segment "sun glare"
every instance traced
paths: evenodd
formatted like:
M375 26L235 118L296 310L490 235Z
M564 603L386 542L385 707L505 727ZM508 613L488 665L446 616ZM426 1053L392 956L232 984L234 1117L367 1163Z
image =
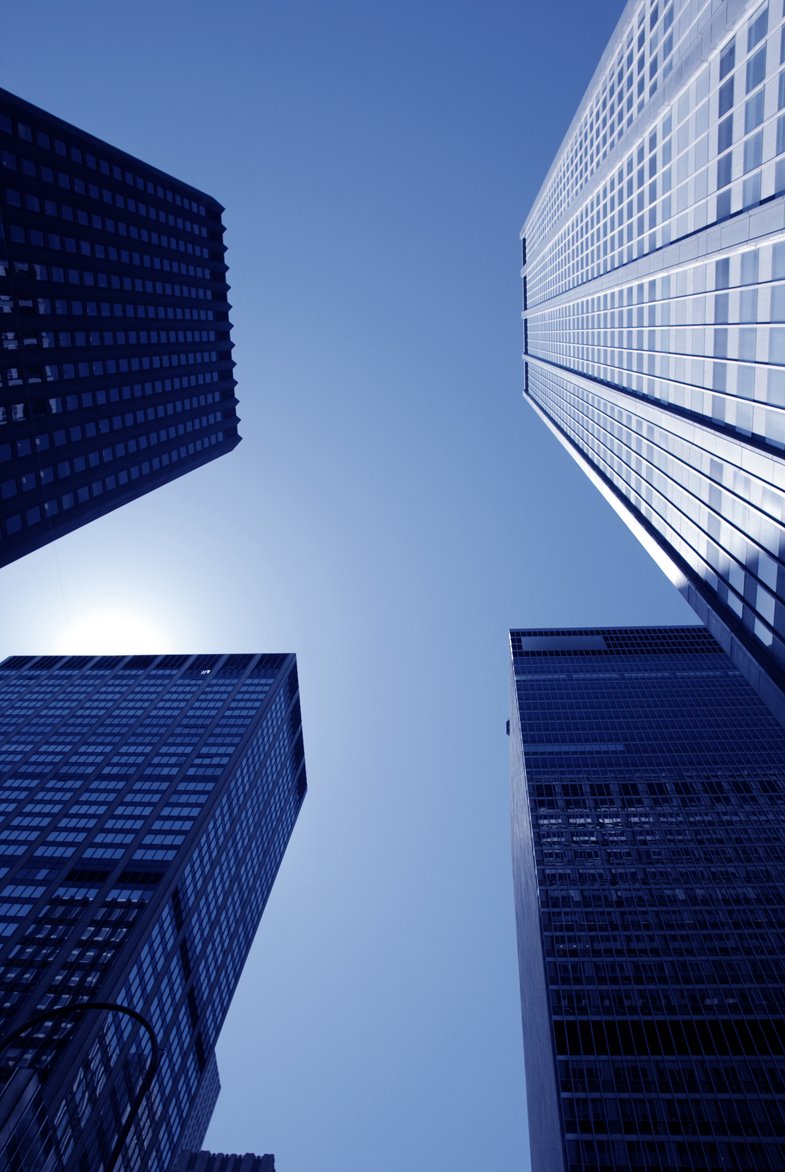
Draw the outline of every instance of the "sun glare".
M73 616L58 640L58 654L119 654L164 652L168 650L168 640L159 627L145 615L130 607L114 605L97 608Z

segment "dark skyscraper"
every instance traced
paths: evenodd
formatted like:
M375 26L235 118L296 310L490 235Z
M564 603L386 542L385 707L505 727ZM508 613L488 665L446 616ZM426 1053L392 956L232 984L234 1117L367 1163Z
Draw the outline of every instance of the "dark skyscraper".
M0 89L0 566L232 449L239 442L220 204L216 200Z
M120 1166L124 1172L168 1172L182 1147L200 1148L219 1087L213 1049L304 796L306 785L296 663L292 655L11 658L0 667L0 1036L14 1039L0 1051L0 1165L16 1172L107 1168L126 1119L132 1123ZM137 1099L157 1060L157 1071L137 1110ZM40 1024L20 1033L39 1014Z
M782 1169L785 1122L785 904L785 733L705 629L697 628L511 631L512 689L513 858L532 1165L540 1172L586 1169Z

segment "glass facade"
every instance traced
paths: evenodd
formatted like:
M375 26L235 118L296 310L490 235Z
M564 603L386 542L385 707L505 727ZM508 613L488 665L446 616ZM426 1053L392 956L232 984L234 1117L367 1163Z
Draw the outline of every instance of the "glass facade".
M294 655L181 656L13 658L0 665L0 1037L5 1039L40 1013L44 1020L0 1049L0 1164L11 1171L94 1172L107 1164L129 1116L134 1118L119 1167L126 1172L168 1172L182 1146L200 1147L219 1088L214 1047L306 790L297 672ZM155 1059L146 1022L158 1043L158 1066L138 1112L135 1100Z
M512 709L511 730L513 854L532 1164L540 1172L593 1169L781 1169L785 1124L785 837L781 808L785 783L785 732L713 639L702 627L511 631Z
M0 566L233 448L239 442L221 207L215 200L0 89Z
M524 395L658 559L760 695L785 720L785 103L785 19L782 0L760 4L736 0L646 0L628 3L523 229Z

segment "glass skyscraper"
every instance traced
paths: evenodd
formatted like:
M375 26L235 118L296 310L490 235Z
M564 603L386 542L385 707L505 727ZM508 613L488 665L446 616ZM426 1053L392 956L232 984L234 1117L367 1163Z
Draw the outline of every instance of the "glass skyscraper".
M294 655L244 655L12 658L0 665L0 1166L14 1172L94 1172L107 1167L120 1144L122 1172L169 1172L182 1149L200 1149L219 1088L214 1047L306 790L297 670Z
M213 198L0 89L0 566L232 449L239 442L221 207Z
M782 1169L785 1128L785 732L709 634L699 627L511 631L512 701L511 729L513 858L532 1167L539 1172L598 1169Z
M785 29L782 0L629 0L523 228L524 395L667 572L754 687L785 721L785 185Z

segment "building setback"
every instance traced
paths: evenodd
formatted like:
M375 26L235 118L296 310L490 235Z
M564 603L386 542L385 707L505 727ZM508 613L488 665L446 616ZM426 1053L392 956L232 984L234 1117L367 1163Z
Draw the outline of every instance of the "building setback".
M182 1148L200 1149L219 1088L214 1047L306 790L297 670L294 655L244 655L12 658L0 666L0 1165L14 1172L35 1167L48 1172L106 1168L120 1144L123 1172L169 1172ZM157 1058L151 1086L136 1105ZM130 1135L123 1140L122 1124L132 1120Z
M235 1155L202 1151L182 1155L173 1168L173 1172L275 1172L275 1161L272 1155L257 1156L252 1154Z
M513 860L532 1167L539 1172L592 1169L781 1168L785 1120L785 826L781 815L785 785L785 731L706 631L699 627L511 631L512 701L511 734Z
M231 450L239 442L221 207L213 198L0 89L0 566Z
M524 396L675 582L747 679L785 721L785 459L785 82L782 3L753 0L629 0L523 228Z

